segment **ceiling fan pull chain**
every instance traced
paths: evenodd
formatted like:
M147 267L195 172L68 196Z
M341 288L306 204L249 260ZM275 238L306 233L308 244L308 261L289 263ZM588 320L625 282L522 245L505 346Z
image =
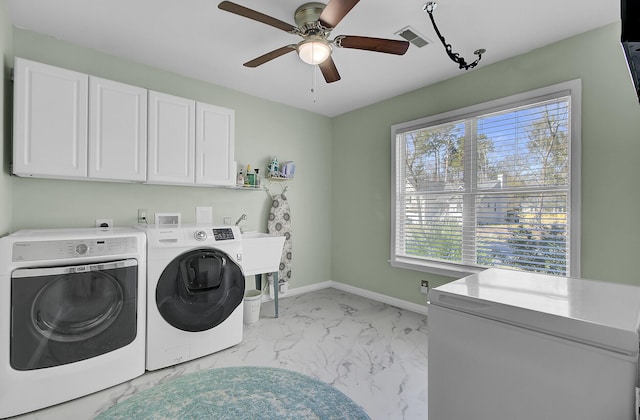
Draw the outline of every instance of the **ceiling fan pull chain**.
M317 84L316 82L317 78L317 73L318 65L315 65L311 67L313 67L312 84L311 93L312 91L313 102L316 103L317 99L317 88L316 90Z
M469 64L457 53L453 52L451 44L448 44L445 39L441 34L436 24L433 14L434 11L437 6L437 3L433 1L429 1L423 6L423 10L427 12L433 25L435 32L445 48L447 54L452 60L458 64L460 69L468 70L475 67L479 62L483 55L487 51L484 49L479 49L473 52L479 57L475 61Z

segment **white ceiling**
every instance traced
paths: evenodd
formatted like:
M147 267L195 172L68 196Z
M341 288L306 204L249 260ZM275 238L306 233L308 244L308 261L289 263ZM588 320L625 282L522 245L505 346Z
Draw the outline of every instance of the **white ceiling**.
M282 46L299 42L300 38L277 29L218 9L219 0L7 0L10 18L16 26L148 65L324 115L335 116L464 73L447 56L422 8L426 0L361 0L332 32L331 39L340 34L400 39L394 33L409 25L433 42L421 49L411 45L404 57L351 49L334 48L333 58L343 79L328 85L317 70L315 100L311 90L314 83L314 67L303 63L293 52L256 68L245 68L243 63ZM473 51L481 47L487 50L478 68L619 20L620 0L490 0L483 2L475 0L441 0L434 14L438 27L453 49L469 62L475 59ZM239 4L295 25L293 13L305 0L254 1L233 0Z

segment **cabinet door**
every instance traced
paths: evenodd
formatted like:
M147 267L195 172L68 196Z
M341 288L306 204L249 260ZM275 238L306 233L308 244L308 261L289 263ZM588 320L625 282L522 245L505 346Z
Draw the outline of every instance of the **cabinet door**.
M196 107L196 159L195 163L196 175L196 184L203 185L235 185L234 138L234 110L223 108L208 104L197 102Z
M195 132L195 101L149 90L148 163L148 173L147 182L152 183L175 184L194 184Z
M142 88L91 76L89 94L89 177L97 179L132 181L146 181L147 119L147 90Z
M14 122L13 171L15 175L24 176L59 178L85 178L87 174L87 119L88 97L88 75L20 58L16 58L14 72Z

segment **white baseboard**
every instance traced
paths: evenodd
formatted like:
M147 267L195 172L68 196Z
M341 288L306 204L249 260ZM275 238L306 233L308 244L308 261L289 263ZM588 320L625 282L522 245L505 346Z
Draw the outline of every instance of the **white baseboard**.
M286 294L279 295L279 299L286 299L286 298L300 295L311 292L328 288L333 288L383 303L425 315L427 314L427 306L418 304L395 298L374 292L359 288L331 280L319 283L315 283L311 285L294 288L289 288ZM272 301L268 294L263 295L262 302ZM425 302L426 304L426 295Z
M331 287L376 301L425 315L427 314L426 297L425 298L425 305L422 305L381 294L352 286L339 282L331 281Z

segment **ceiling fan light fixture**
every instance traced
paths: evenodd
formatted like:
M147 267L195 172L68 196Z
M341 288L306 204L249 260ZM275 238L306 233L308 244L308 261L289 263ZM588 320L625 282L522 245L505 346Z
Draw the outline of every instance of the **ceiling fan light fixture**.
M301 60L308 64L315 65L321 64L330 57L332 51L331 47L327 41L319 37L310 37L298 44L297 48L297 52Z

